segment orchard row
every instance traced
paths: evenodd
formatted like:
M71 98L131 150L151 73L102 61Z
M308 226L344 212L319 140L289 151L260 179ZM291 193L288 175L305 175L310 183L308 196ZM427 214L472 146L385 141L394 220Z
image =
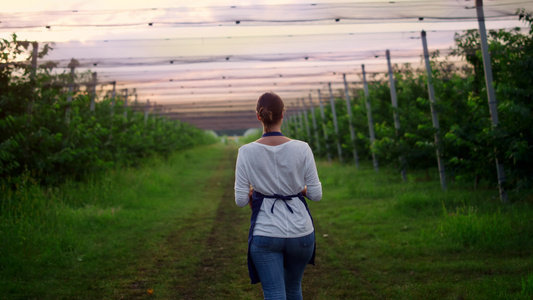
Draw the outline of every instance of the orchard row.
M174 151L204 143L215 142L214 138L203 131L183 122L169 120L147 110L139 112L134 105L126 106L127 96L119 95L109 95L99 101L95 101L95 90L83 89L81 82L87 82L91 74L66 74L54 75L46 68L28 68L24 64L10 63L18 61L28 47L28 43L18 42L15 35L13 41L0 40L3 51L2 61L7 61L0 69L0 184L19 188L30 179L45 184L54 184L62 182L67 178L80 179L89 174L119 166L135 166L145 157L156 155L166 156ZM45 46L39 56L44 56L48 50Z
M480 35L477 30L468 31L461 35L456 35L456 45L451 54L463 58L465 64L458 66L434 55L426 69L415 69L409 64L392 66L390 74L376 75L367 82L363 67L361 86L350 86L345 82L345 89L337 91L318 91L301 100L301 107L287 111L284 131L291 136L308 141L318 156L338 159L342 162L351 162L358 164L361 159L373 160L374 169L379 170L379 165L393 165L405 176L405 172L415 169L437 169L440 174L442 187L446 190L446 180L465 182L476 188L480 185L496 187L509 191L529 189L533 181L533 90L533 28L531 16L526 14L523 18L530 27L529 33L524 33L519 30L489 31L488 48L492 62L494 95L496 100L489 100L484 70ZM490 106L497 107L498 118L496 124Z

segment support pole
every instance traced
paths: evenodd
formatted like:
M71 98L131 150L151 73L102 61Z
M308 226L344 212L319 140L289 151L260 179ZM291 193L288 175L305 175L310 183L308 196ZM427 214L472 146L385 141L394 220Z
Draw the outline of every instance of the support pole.
M390 89L391 99L393 110L393 114L394 124L397 132L400 128L400 122L398 112L398 107L396 90L394 77L392 67L391 65L390 52L389 50L386 50L386 54L388 69L389 79Z
M305 103L304 98L301 98L302 107L304 120L306 131L307 137L306 141L310 143L311 141L310 127L309 124L308 119L307 108Z
M303 135L304 137L304 128L303 113L302 109L299 107L299 103L297 106L299 111L298 114L299 120L299 124L298 139L303 140L304 140Z
M31 61L32 69L31 74L32 80L35 80L37 67L38 51L38 42L32 42L32 63Z
M124 117L127 121L128 113L127 109L128 107L128 89L125 89L123 90L125 94L124 95Z
M433 83L432 72L429 58L429 54L426 37L426 32L422 30L421 34L423 46L424 55L425 63L427 74L428 87L428 91L430 103L430 110L431 108L433 126L435 130L434 137L436 148L436 152L438 164L438 167L441 185L442 190L446 190L447 188L444 164L442 158L442 152L440 140L440 132L438 113L435 107L436 102L434 88Z
M92 81L93 79L92 85L92 89L90 107L90 111L94 111L95 109L96 88L97 82L97 74L95 71L92 75Z
M289 115L287 110L287 113L284 114L284 119L285 121L283 122L284 126L283 132L284 130L285 134L285 135L290 137L291 135L291 127L290 129L292 122L292 115Z
M321 152L319 138L318 134L317 125L316 119L315 112L312 100L312 96L310 92L309 94L309 98L310 110L312 118L312 121L314 133L315 143L317 150L318 154L319 153Z
M350 101L350 99L348 87L346 79L346 74L343 74L343 78L345 90L345 98L347 107L348 119L350 134L352 143L353 151L353 155L357 170L358 168L359 170L359 160L357 152L356 142L355 131L354 133L352 111Z
M328 141L328 136L327 131L325 114L324 110L324 106L322 102L321 92L319 88L318 91L319 103L321 119L322 127L326 149L326 153L328 161L329 162L331 162L332 158L331 156L330 149Z
M371 143L370 148L372 156L373 164L375 172L379 172L378 160L375 154L374 148L375 144L375 134L373 122L371 106L369 98L369 94L368 85L366 78L365 66L362 64L363 79L364 87L365 100L366 104L367 116L369 130L370 142Z
M389 80L391 99L393 111L393 116L396 135L399 139L400 136L400 121L398 111L397 93L396 92L395 81L391 64L390 51L386 49L386 55L388 68ZM405 183L407 181L406 170L406 165L405 158L402 154L399 159L400 161L400 166L402 179Z
M287 117L289 122L288 121L288 125L290 137L296 139L297 131L297 127L296 123L297 121L296 116L297 112L296 111L292 109L292 105L291 103L287 103L287 112L290 112Z
M336 135L336 141L338 156L339 162L341 162L341 164L343 160L342 155L342 148L340 142L339 130L338 125L336 111L333 93L332 92L331 83L328 83L329 92L330 96L330 104L332 112L333 120L334 127Z
M68 126L70 122L71 105L73 97L74 86L75 70L76 61L72 58L70 64L69 62L70 71L70 75L68 83L68 87L67 104L65 116L65 122Z
M156 125L157 117L157 113L158 109L157 106L157 102L154 102L153 105L154 108L153 109L152 117L153 121L152 125L152 129L155 129Z
M296 122L294 113L291 113L288 118L289 122L287 125L288 132L288 136L292 137L296 137Z
M144 113L144 123L145 127L147 125L149 109L150 109L150 102L148 98L146 105Z
M497 102L495 92L493 85L493 78L490 55L488 50L488 46L483 7L483 0L476 0L476 7L480 33L482 54L488 99L488 103L490 112L493 130L497 128L499 124ZM501 163L498 156L499 151L495 147L495 158L500 199L503 202L508 202L507 194L504 185L506 181L503 162Z
M112 83L113 87L111 97L111 117L115 116L114 115L115 98L116 96L116 81L113 81Z
M288 117L288 121L289 121L287 125L287 135L291 137L295 137L296 136L295 131L296 133L295 126L296 126L295 121L295 117L294 113L291 113Z
M33 113L33 108L35 100L35 94L34 90L36 86L36 73L37 69L38 49L38 42L32 42L32 51L33 49L32 56L31 67L32 67L30 75L30 79L32 91L29 103L28 104L27 111L30 118L31 120L31 116Z
M284 112L283 121L281 126L281 130L282 134L284 132L287 137L289 134L289 130L288 132L287 126L289 121L289 117L286 111Z
M291 105L290 105L293 111L293 113L291 117L293 130L292 135L293 133L293 138L298 139L299 127L299 113L298 109L294 104L292 101Z
M134 102L134 108L136 109L132 110L132 114L135 115L137 111L138 105L138 96L136 90L136 88L133 88ZM173 109L169 109L169 114L172 110Z

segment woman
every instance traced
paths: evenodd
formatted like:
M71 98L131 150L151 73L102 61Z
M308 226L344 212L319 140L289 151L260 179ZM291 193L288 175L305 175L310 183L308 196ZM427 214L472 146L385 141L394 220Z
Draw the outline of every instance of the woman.
M314 264L315 242L313 222L305 198L318 202L322 196L322 190L312 152L307 143L285 137L281 132L284 109L284 103L277 94L270 92L264 94L258 99L256 113L263 126L263 134L261 138L240 148L237 158L235 180L235 201L238 206L243 207L250 204L252 212L248 243L248 267L252 284L261 282L265 299L302 299L301 281L307 264Z

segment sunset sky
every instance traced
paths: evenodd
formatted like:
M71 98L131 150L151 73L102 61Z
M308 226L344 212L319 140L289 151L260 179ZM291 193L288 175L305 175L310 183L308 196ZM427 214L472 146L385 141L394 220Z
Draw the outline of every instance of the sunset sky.
M443 54L452 47L454 34L467 29L477 29L475 1L459 0L411 0L381 1L341 0L313 2L300 0L238 1L207 0L193 1L140 0L128 1L99 0L83 1L35 1L24 0L3 2L0 17L0 37L8 39L13 32L21 39L54 44L54 50L44 59L60 62L57 72L64 72L71 58L78 59L84 68L78 69L96 71L100 82L116 81L118 89L135 88L140 102L149 100L161 104L172 104L208 101L255 100L260 92L267 90L279 91L286 98L306 97L309 92L315 93L318 88L324 89L329 81L337 88L341 88L342 73L346 73L349 82L359 82L361 78L361 65L365 64L368 73L382 73L386 71L385 50L390 49L393 63L420 63L421 49L420 30L428 31L428 44L431 51L440 50ZM487 29L509 28L526 25L511 15L520 7L533 12L533 1L515 0L488 1L484 0ZM103 85L104 91L111 86Z

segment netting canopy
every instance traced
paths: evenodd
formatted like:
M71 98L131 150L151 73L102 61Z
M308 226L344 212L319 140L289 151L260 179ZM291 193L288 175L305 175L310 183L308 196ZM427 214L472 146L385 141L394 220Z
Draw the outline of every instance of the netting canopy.
M296 106L300 98L317 93L318 89L326 90L329 82L335 90L343 88L342 74L352 84L360 84L362 64L370 74L385 74L387 70L385 51L390 49L392 64L420 64L422 52L421 31L426 30L430 52L439 51L441 56L446 56L453 45L455 33L478 28L475 1L464 0L326 1L316 2L302 1L227 1L131 1L127 6L118 1L44 1L32 3L5 3L0 14L1 37L8 39L10 34L16 33L20 39L53 44L54 50L39 63L44 64L48 61L59 63L56 72L67 72L72 58L80 62L77 71L83 72L89 70L98 74L99 93L106 94L112 87L110 82L116 82L117 89L134 90L137 102L156 104L160 112L206 129L244 129L259 126L254 115L255 101L262 92L274 91L284 98L289 107ZM520 9L533 12L533 0L484 0L483 5L487 29L515 28L526 25L519 22L516 13Z

